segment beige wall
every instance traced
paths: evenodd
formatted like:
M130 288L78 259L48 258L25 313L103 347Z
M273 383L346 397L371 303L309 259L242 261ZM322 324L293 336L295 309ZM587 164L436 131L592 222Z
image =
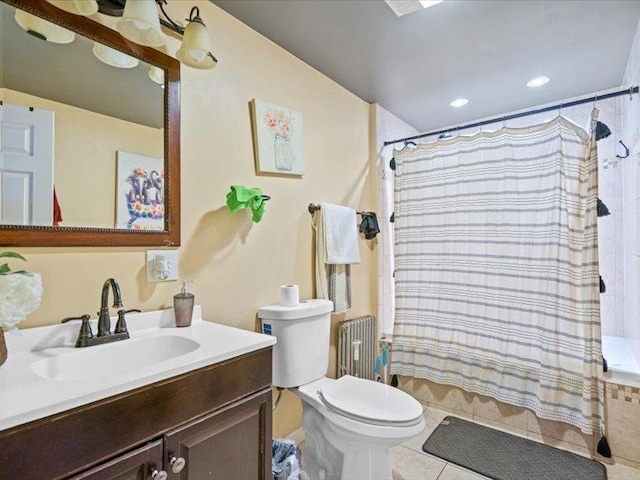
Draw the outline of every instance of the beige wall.
M207 1L168 2L169 14L175 18L186 18L192 3L197 4L212 36L214 53L221 63L209 72L182 67L182 245L179 251L180 275L195 280L193 291L206 319L246 329L256 329L256 311L259 306L277 302L279 284L298 283L302 297L313 297L312 234L307 203L323 201L341 203L360 209L375 210L374 169L369 166L369 105ZM102 282L110 276L119 279L126 307L148 310L171 306L178 283L147 284L144 279L144 248L24 248L19 250L29 259L28 267L43 274L45 291L41 307L20 327L30 327L58 322L63 317L87 312L95 316ZM260 176L255 175L248 103L253 97L302 112L303 118L306 171L304 178ZM375 312L375 253L373 246L361 241L362 264L353 268L353 308L350 316ZM262 188L270 197L262 223L253 225L247 212L230 215L225 206L225 194L232 183ZM287 392L274 417L274 436L281 436L300 426L300 403ZM330 371L335 372L335 337ZM168 49L175 52L178 42L172 39Z
M64 220L60 226L76 226L114 228L115 222L115 206L116 152L120 150L156 158L163 158L163 130L141 125L5 88L4 93L4 103L53 111L55 115L54 120L55 154L54 181Z

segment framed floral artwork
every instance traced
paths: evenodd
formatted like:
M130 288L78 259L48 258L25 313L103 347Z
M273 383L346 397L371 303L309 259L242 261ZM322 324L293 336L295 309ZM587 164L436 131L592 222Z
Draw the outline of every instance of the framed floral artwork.
M116 228L135 230L164 230L164 165L162 159L145 156L122 151L117 151L116 191Z
M295 175L302 176L304 171L302 117L301 113L286 108L273 105L253 98L251 102L256 168L257 173L271 173Z

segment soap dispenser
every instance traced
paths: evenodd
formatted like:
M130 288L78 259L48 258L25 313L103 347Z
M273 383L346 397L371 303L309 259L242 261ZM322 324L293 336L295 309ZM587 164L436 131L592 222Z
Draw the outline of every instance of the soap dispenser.
M182 280L182 291L174 296L174 309L176 324L177 327L187 327L191 325L195 296L191 293L187 292L186 285L188 283L192 283L192 280Z

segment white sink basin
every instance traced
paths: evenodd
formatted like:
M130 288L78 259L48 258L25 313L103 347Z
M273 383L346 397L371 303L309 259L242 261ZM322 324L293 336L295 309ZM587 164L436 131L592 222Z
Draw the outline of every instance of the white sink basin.
M276 343L275 337L205 321L201 318L201 307L196 304L191 327L176 328L174 313L172 309L130 314L128 325L131 338L113 343L82 348L74 348L79 328L77 324L65 323L27 329L5 334L9 356L5 364L0 367L0 431L52 415L234 358L241 355L271 346ZM90 322L94 333L98 325L95 319ZM113 325L117 318L111 318Z
M116 375L126 373L147 366L173 359L194 351L199 348L200 344L191 339L175 335L167 335L145 338L124 340L108 344L75 349L56 355L52 348L46 353L53 353L53 356L36 361L31 366L32 370L39 376L48 380L61 381L71 381L86 380L108 375Z

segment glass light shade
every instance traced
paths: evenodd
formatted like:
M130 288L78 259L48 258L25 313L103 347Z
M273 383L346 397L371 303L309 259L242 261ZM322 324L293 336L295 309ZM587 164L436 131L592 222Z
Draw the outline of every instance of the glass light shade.
M76 15L89 16L98 12L98 4L96 0L46 0L50 3L63 10Z
M210 40L206 26L198 21L191 21L185 28L184 38L181 47L176 53L177 59L182 63L188 66L199 69L211 69L215 67L217 62L210 53Z
M165 37L161 30L160 25L157 7L154 0L128 0L125 5L123 16L116 24L117 30L126 38L138 44L147 46L156 47L163 45L165 42Z
M96 42L95 42L92 50L94 55L101 61L106 64L114 67L127 69L136 67L139 63L139 60L126 54Z
M16 10L15 19L20 27L27 32L32 32L42 39L52 43L63 44L71 43L75 38L75 33L35 16L21 10Z
M148 73L149 78L154 82L160 85L164 88L165 85L164 72L163 70L157 67L153 66L151 66Z

